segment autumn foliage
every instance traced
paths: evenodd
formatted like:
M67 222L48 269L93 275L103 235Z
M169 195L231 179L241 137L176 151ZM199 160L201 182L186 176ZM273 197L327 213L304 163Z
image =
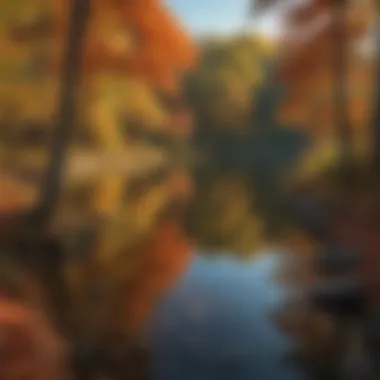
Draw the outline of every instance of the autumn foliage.
M179 220L170 219L157 226L148 240L144 242L138 250L139 255L142 259L138 269L135 274L135 279L132 283L126 299L126 327L128 332L133 334L138 334L145 325L159 302L171 288L173 288L186 271L191 260L191 253L192 245L190 241L187 237Z
M36 310L31 310L24 305L16 301L0 295L0 327L2 335L2 341L0 363L0 377L3 379L25 379L36 380L61 379L66 378L66 362L64 345L50 325Z
M290 12L287 18L287 29L285 34L284 47L285 56L279 74L281 79L294 85L308 79L314 75L318 75L322 69L329 69L331 66L331 59L334 47L338 38L342 43L345 41L352 41L364 35L368 28L370 14L367 7L355 4L349 7L343 15L343 24L341 28L338 19L339 13L344 11L337 11L331 0L315 0L302 5Z
M362 59L355 49L363 38L368 34L373 21L373 10L367 2L360 2L350 3L345 12L336 8L330 0L316 0L305 5L295 8L287 15L286 28L281 54L281 62L278 74L280 80L288 86L289 92L282 109L282 116L288 121L294 122L307 127L314 136L323 137L329 137L334 130L334 91L336 53L338 44L345 44L347 48L347 90L349 105L347 109L353 127L363 128L366 123L370 102L365 94L373 92L367 88L371 81L372 74L369 63Z
M12 213L24 212L30 209L34 204L36 197L36 193L35 189L31 188L20 182L16 179L4 173L0 175L0 215L8 215Z
M170 90L176 89L181 72L188 70L194 65L196 56L196 49L188 35L184 30L176 16L159 0L129 1L125 0L117 1L93 0L92 10L87 42L83 56L83 64L86 75L96 74L103 71L125 73L131 73L142 77L149 83ZM55 26L56 38L62 42L67 32L68 20L68 2L64 0L54 2ZM57 45L54 58L56 64L61 61L63 49Z

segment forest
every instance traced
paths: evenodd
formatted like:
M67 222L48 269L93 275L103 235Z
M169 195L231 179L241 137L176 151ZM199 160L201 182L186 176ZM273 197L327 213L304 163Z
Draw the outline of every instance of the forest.
M310 240L294 228L286 209L286 197L296 181L304 182L338 160L347 142L358 158L364 157L372 145L370 125L375 60L362 52L374 23L374 3L362 1L349 6L338 31L335 23L318 21L331 11L329 1L315 0L310 6L296 7L285 22L290 32L281 40L244 31L230 36L197 38L185 29L179 17L161 0L93 0L80 60L81 80L75 89L76 117L70 142L67 147L67 161L59 204L49 228L60 239L67 256L65 269L69 298L70 321L75 339L99 334L102 342L120 336L133 336L142 330L159 299L179 280L189 264L192 248L201 246L211 257L226 254L248 260L267 242L294 244L299 249L310 246ZM57 123L61 79L70 25L70 2L63 0L0 0L0 210L5 216L28 210L38 203L51 153L49 149ZM39 288L27 287L27 298L42 305ZM258 2L262 4L257 13L277 2ZM344 95L338 91L343 80L347 82ZM102 294L94 306L93 292ZM351 135L343 128L341 124L350 125ZM345 65L338 54L347 54ZM94 290L94 283L103 290Z

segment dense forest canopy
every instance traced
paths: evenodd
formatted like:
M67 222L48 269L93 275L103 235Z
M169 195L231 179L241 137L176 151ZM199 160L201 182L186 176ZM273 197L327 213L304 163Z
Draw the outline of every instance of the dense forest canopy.
M274 200L267 189L279 188L278 177L294 169L309 137L317 147L323 146L324 156L330 156L332 123L331 80L328 69L331 30L327 28L325 32L311 39L312 44L305 49L290 37L281 45L289 50L284 54L277 44L266 37L249 35L244 33L226 38L205 38L197 41L186 32L177 18L162 2L156 0L107 2L95 0L87 42L83 55L84 79L80 100L81 104L76 136L74 143L91 151L101 152L122 151L140 144L162 143L161 136L179 146L178 151L186 152L184 145L193 148L192 141L219 165L233 170L238 166L250 177L259 203L268 204ZM45 0L21 1L3 1L6 11L0 15L0 44L7 53L1 58L0 119L1 133L13 153L8 159L37 144L39 150L48 139L37 136L50 133L54 118L60 61L62 57L64 36L67 28L67 2L62 0L52 3ZM95 207L112 214L128 192L129 182L106 175L96 187L99 194L94 196ZM368 7L356 6L349 11L347 37L356 38L364 28L362 20L368 20ZM364 117L368 108L368 101L354 99L350 111L358 132L364 135ZM319 7L300 11L289 18L288 24L297 29L297 22L308 22L327 6L323 1ZM371 84L367 63L358 58L352 60L352 82L363 81L363 77ZM275 73L279 63L282 74L287 73L285 87L280 85ZM182 128L184 132L179 145L177 132ZM261 7L271 6L273 2L262 2ZM293 72L300 72L299 77L290 77ZM312 67L306 63L308 59L316 64ZM264 202L259 193L269 198Z
M195 69L187 79L187 89L189 101L196 116L201 133L228 131L243 132L247 130L252 115L253 97L253 89L264 80L266 61L270 55L270 41L262 41L252 37L239 36L231 39L204 42L201 46L199 62Z

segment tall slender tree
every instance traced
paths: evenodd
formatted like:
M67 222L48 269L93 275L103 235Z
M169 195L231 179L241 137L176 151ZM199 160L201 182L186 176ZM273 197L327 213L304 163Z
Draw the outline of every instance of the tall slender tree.
M91 7L91 0L72 1L71 19L68 30L68 34L67 45L65 51L66 56L63 64L61 90L57 113L57 126L53 138L51 149L51 158L42 192L41 204L39 205L42 218L49 220L54 212L59 199L65 160L65 156L76 119L76 108L78 104L77 94L77 90L81 77L80 63L86 29Z
M357 38L362 36L367 32L368 26L358 15L363 10L363 6L359 4L351 4L344 0L316 0L293 10L287 18L288 33L286 35L284 56L280 72L281 79L287 82L292 91L306 97L311 94L306 89L314 81L321 80L321 75L326 82L326 73L331 78L333 98L333 122L340 151L341 163L344 167L348 165L352 158L353 144L353 132L350 124L348 100L349 93L348 86L349 56L348 44Z
M375 57L376 61L375 70L375 80L373 112L373 117L372 124L373 122L372 132L373 136L374 162L376 169L378 169L380 162L380 2L376 0L376 20L374 38L375 36Z

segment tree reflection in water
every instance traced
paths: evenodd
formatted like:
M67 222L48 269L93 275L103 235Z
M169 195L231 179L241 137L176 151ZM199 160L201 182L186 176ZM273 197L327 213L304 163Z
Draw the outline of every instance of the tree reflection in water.
M153 355L152 378L156 380L187 379L276 379L295 379L302 378L301 374L286 361L286 356L291 353L294 343L283 334L272 316L285 301L284 291L273 280L281 263L282 253L275 250L258 250L265 240L262 220L255 212L250 182L236 176L228 179L217 177L199 186L194 202L184 215L165 217L158 226L150 242L144 249L146 260L142 260L140 272L145 280L135 286L133 297L129 299L130 328L141 330ZM189 232L199 249L194 248L185 237Z

